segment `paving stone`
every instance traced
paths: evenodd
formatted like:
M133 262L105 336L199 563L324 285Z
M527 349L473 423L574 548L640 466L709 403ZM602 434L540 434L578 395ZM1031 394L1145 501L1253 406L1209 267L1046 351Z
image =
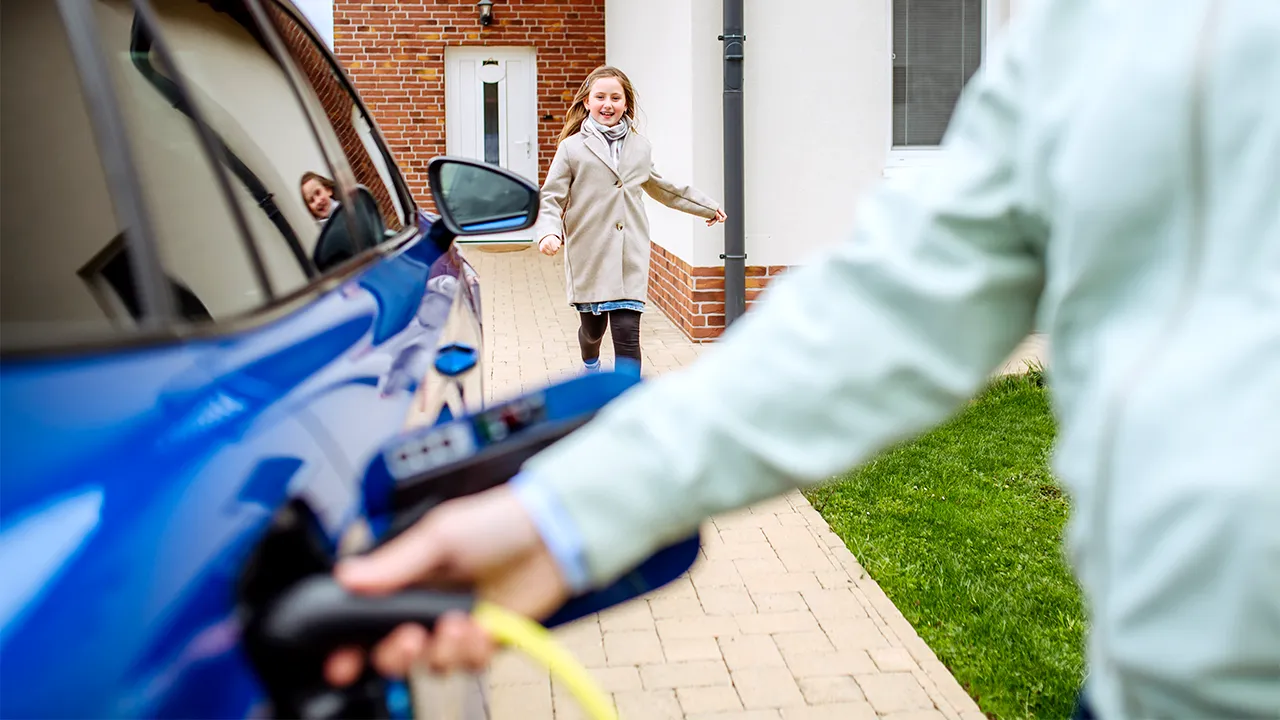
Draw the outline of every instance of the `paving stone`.
M729 674L723 661L718 659L647 665L640 666L640 675L643 687L647 690L713 686L720 685L732 685Z
M868 618L856 618L854 619L824 620L818 621L832 643L839 650L866 650L889 647L888 641L880 631L875 622Z
M537 684L547 684L549 677L548 672L523 654L510 649L504 649L497 654L491 662L488 674L488 680L491 685L498 686Z
M787 592L751 592L750 595L758 611L762 613L771 612L782 612L804 610L807 606L801 593L797 591L789 591Z
M789 572L765 575L753 575L742 579L749 592L776 592L801 591L823 587L814 573Z
M857 675L867 673L874 673L878 670L867 653L862 650L853 650L828 653L783 653L784 658L793 675L798 678L819 677L837 675Z
M746 709L780 708L803 705L804 699L794 678L787 668L751 668L732 672L733 683Z
M703 611L709 616L731 616L755 614L757 610L748 591L743 587L727 587L725 588L710 588L699 590L698 594Z
M719 534L721 539L725 545L734 545L767 544L768 540L763 530L759 528L749 528L733 529L720 529Z
M627 667L597 668L590 669L590 673L597 683L607 692L635 691L643 689L638 668L633 666L625 666Z
M709 560L696 563L690 574L694 586L698 589L725 587L743 587L743 581L732 560Z
M807 653L834 653L835 649L825 633L820 631L777 633L772 635L772 639L781 652L794 654Z
M777 527L773 528L766 528L762 530L771 545L776 548L797 546L810 547L817 547L816 538L806 527Z
M731 671L763 667L786 667L786 664L773 639L765 635L751 635L749 636L723 637L718 639L719 646L724 662Z
M923 709L934 709L934 704L916 678L910 673L876 673L854 676L867 699L879 714L886 714L899 711Z
M705 687L691 688L683 687L676 690L677 699L683 711L687 715L741 711L743 707L736 691L731 685L726 687Z
M828 705L832 704L865 702L866 700L859 686L851 675L834 675L830 676L802 678L798 680L801 691L807 703L811 705Z
M716 637L698 637L696 638L665 638L661 640L663 652L668 662L681 662L693 660L702 660L717 659L722 656Z
M815 578L819 582L820 587L828 589L839 588L849 588L855 586L855 581L844 569L825 572L814 572Z
M936 685L944 700L960 712L979 709L976 702L971 698L946 667L934 657L923 661L919 663L923 674Z
M880 670L886 672L905 671L909 672L917 668L917 663L905 649L897 647L871 649L869 653L877 666Z
M618 714L620 718L641 720L683 720L684 714L673 690L647 690L645 691L626 691L613 694ZM531 718L536 716L528 714L521 715L517 714L509 717L518 718ZM494 714L495 720L501 716Z
M651 599L656 599L697 598L697 594L692 582L687 573L647 595Z
M802 591L802 596L813 615L820 620L850 620L868 617L866 611L850 589L846 588Z
M804 611L792 611L776 613L760 613L752 615L742 615L737 618L737 622L743 634L769 634L793 632L809 632L821 630L820 626L811 613Z
M804 516L798 513L791 513L787 514L780 514L777 516L780 525L784 527L808 527L809 523L808 519Z
M838 568L831 559L816 542L806 545L785 545L774 548L778 558L789 572L813 572L818 573L829 572Z
M732 711L690 715L686 720L781 720L781 715L777 709L758 709L756 710Z
M769 547L768 554L757 554L751 557L733 560L732 562L739 575L744 579L751 576L778 574L787 573L788 569L776 555L773 548Z
M606 632L612 631L635 630L651 630L655 629L654 620L650 613L649 602L632 602L611 609L600 614L599 625L600 629Z
M693 597L658 597L649 601L650 608L652 617L656 620L672 618L680 618L701 617L707 614L697 596Z
M663 640L670 639L710 637L739 634L736 618L707 616L700 618L671 618L656 621L657 632Z
M750 513L760 515L776 515L793 513L794 509L788 500L785 496L779 496L761 501L750 506L747 509Z
M946 720L946 716L941 712L937 710L912 710L892 713L882 716L882 720Z
M652 664L664 662L664 657L658 632L650 630L606 632L603 638L606 661L609 666Z
M781 712L782 720L876 720L877 716L875 711L869 703L863 702L853 702L811 707L784 708Z
M520 685L500 686L491 688L488 694L488 701L491 718L550 718L552 714L552 696L549 684L547 686L535 685Z

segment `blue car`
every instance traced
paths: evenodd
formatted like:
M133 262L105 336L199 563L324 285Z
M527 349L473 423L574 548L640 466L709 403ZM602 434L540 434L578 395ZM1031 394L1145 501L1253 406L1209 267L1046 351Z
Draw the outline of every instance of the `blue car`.
M407 428L442 426L482 409L482 327L477 276L451 243L456 235L525 228L536 219L537 188L498 168L444 157L414 171L428 176L438 216L419 206L367 108L324 44L294 6L280 0L5 0L0 11L3 128L0 275L0 717L125 717L224 718L261 716L271 690L244 645L243 618L247 568L272 528L304 519L332 549L368 545L370 503L385 502L364 479L372 458ZM306 565L306 553L283 557L285 575ZM348 714L314 706L308 715Z

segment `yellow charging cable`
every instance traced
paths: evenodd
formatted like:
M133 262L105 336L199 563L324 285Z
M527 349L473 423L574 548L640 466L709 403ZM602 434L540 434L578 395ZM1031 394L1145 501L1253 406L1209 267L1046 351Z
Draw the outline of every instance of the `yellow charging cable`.
M479 601L472 612L473 619L500 643L520 650L544 666L567 687L591 720L617 720L617 715L610 698L598 685L588 671L566 650L557 644L549 631L536 622L491 603Z

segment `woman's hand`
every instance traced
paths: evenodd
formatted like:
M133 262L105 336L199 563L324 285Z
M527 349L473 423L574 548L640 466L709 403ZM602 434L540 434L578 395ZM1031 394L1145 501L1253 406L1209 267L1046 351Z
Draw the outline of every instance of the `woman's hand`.
M419 585L446 587L459 585L473 587L478 596L540 621L569 598L570 591L557 565L525 509L509 488L502 487L443 503L394 540L367 555L345 559L335 569L336 580L353 592L377 595ZM403 624L388 635L367 656L358 649L346 648L333 653L326 663L325 676L332 685L347 686L358 678L366 662L371 662L379 673L388 677L404 677L413 665L422 661L432 672L477 671L486 666L496 649L490 637L466 614L451 614L441 618L432 634L419 624Z
M723 211L723 210L718 209L714 217L707 219L706 223L708 227L714 226L717 223L726 221L727 217Z
M538 245L539 251L548 256L553 256L560 250L562 243L561 238L555 235L546 235L540 240Z

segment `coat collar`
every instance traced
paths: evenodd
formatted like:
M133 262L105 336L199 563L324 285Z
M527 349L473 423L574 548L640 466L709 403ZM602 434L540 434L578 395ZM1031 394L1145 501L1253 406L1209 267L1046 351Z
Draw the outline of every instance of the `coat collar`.
M599 136L589 132L584 129L580 132L584 137L585 144L610 171L621 179L619 169L614 169L611 163L607 142ZM625 141L619 164L621 164L627 153L629 143Z

